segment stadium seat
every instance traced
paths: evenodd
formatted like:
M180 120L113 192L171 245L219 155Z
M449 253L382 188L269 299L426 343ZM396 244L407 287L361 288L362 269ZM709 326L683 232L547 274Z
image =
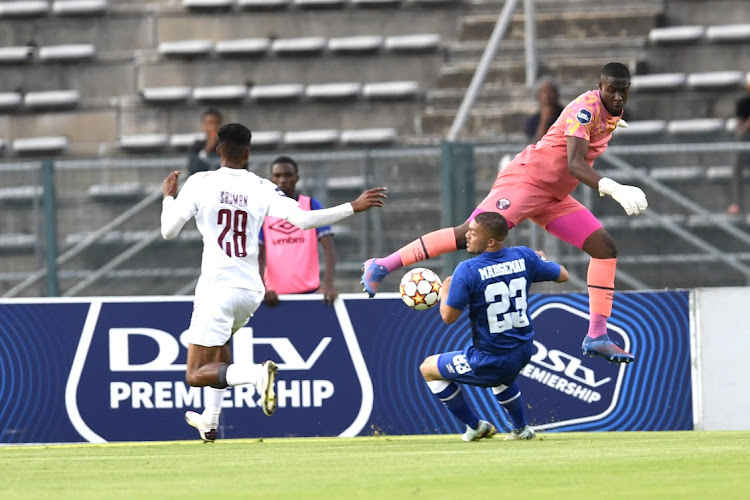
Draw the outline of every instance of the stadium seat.
M677 26L657 28L652 28L649 33L648 38L651 43L658 44L674 44L695 42L703 38L706 28L699 25L692 25L690 26Z
M254 86L250 89L249 94L252 100L259 101L293 100L298 99L304 95L305 86L301 84L281 84L277 85L262 85Z
M34 48L30 46L13 46L11 47L0 47L0 64L14 64L32 60Z
M424 52L433 51L440 47L441 39L440 34L417 34L413 35L388 36L385 40L385 48L392 52Z
M351 37L346 37L330 38L328 42L328 49L331 53L338 54L370 54L378 52L383 46L384 37L380 36L355 36Z
M174 86L172 87L159 87L140 89L139 94L142 100L151 103L171 103L188 101L192 94L192 90L190 87Z
M687 76L687 86L694 89L705 89L740 88L744 87L746 82L746 74L741 71L712 71L714 72L693 73Z
M703 119L694 119L674 120L670 121L667 127L668 133L677 135L686 134L705 134L723 131L725 123L723 119L701 118Z
M736 129L737 125L737 118L733 117L726 120L725 127L725 131L729 133L734 133Z
M289 55L313 55L322 53L325 49L327 40L323 37L299 37L301 38L278 39L274 40L271 47L273 53L280 56Z
M396 6L402 4L402 0L350 0L351 4L357 7L370 8L391 7Z
M138 200L142 198L146 195L146 187L142 184L138 182L126 182L115 184L99 184L91 185L88 190L88 196L93 199L99 201L121 201Z
M39 60L45 62L72 61L86 60L94 57L95 53L95 49L94 45L88 44L70 44L66 45L44 46L39 48L38 53Z
M410 4L430 8L435 8L446 4L455 3L460 0L410 0Z
M310 99L317 100L329 100L352 99L358 97L361 91L362 85L358 83L330 83L328 84L322 84L308 85L305 90L305 96Z
M18 0L14 1L6 1L0 2L0 18L5 17L31 17L44 15L48 13L49 9L49 5L47 1L41 0Z
M2 92L0 95L0 109L10 109L18 107L22 103L23 99L20 93L14 92Z
M725 165L723 166L714 166L706 168L706 178L710 180L726 180L732 178L732 167L729 165Z
M706 175L706 169L702 166L675 166L671 167L657 167L650 169L649 176L661 181L687 181L704 179Z
M345 5L346 0L292 0L295 7L302 9L324 9L339 8Z
M69 144L67 137L61 136L51 136L49 137L21 138L13 140L11 148L14 153L21 154L25 154L46 153L63 151L67 149Z
M640 121L636 121L628 122L628 127L620 127L616 128L614 134L617 136L630 136L647 135L651 136L664 133L667 129L667 122L664 120L642 120Z
M24 103L26 107L31 108L66 107L76 106L80 100L80 96L78 90L60 90L54 91L29 92L24 95Z
M201 87L193 89L193 99L197 101L233 101L244 100L248 93L246 85L223 85L225 86Z
M19 251L17 250L27 251L35 248L38 240L38 236L34 234L0 234L0 252Z
M328 130L324 129L322 130L296 131L292 132L286 132L283 137L283 141L287 146L298 147L325 146L329 146L338 142L339 138L339 130Z
M69 15L73 15L77 16L84 15L96 15L106 12L107 8L107 4L106 0L55 0L52 6L52 12L56 15L62 16Z
M11 203L27 203L40 198L43 194L43 187L40 185L29 185L23 186L0 187L0 202Z
M392 82L388 82L368 83L363 86L362 91L362 95L366 98L372 100L399 99L411 98L417 95L419 91L419 83L415 81L396 81Z
M276 147L281 144L283 137L282 131L257 131L259 132L252 131L251 148L264 149L268 149Z
M238 0L237 4L241 8L247 10L274 10L287 8L290 4L292 0Z
M631 78L631 89L658 91L661 90L671 90L683 87L688 77L683 73L662 73L660 74L636 75Z
M6 139L0 139L0 154L4 154L9 148L10 142Z
M705 37L708 41L718 43L725 42L750 41L750 24L733 24L731 25L721 25L711 26L706 29Z
M169 143L170 147L179 150L183 150L188 148L194 144L197 140L201 140L205 138L205 134L201 133L188 133L184 134L173 134L170 136Z
M247 39L228 40L224 40L216 42L214 49L217 54L224 56L261 56L266 54L270 47L271 43L268 38L245 38Z
M119 149L130 152L150 152L163 149L168 145L169 139L167 134L156 133L154 134L141 134L127 135L120 137L117 146Z
M162 56L171 57L190 57L210 54L213 48L214 44L212 40L183 40L181 41L163 42L159 43L158 50Z
M340 139L342 144L353 146L372 146L389 144L395 141L398 136L396 129L392 128L375 128L371 129L347 130L341 132Z
M182 0L183 7L187 9L200 10L230 10L235 4L235 0Z

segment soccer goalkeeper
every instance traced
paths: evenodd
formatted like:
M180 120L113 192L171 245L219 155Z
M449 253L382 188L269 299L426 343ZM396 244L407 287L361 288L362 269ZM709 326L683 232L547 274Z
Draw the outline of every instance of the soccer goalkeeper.
M600 175L593 168L594 160L604 153L614 130L620 122L630 89L630 73L626 66L613 62L602 67L598 88L584 93L567 105L557 120L539 142L529 146L499 173L489 194L462 225L452 228L444 228L422 236L387 257L368 260L364 263L362 281L365 291L372 297L387 274L397 269L465 247L469 224L479 212L497 212L503 214L511 228L528 218L560 239L580 248L591 256L587 276L590 312L590 324L582 345L584 354L599 355L612 362L631 362L635 358L610 340L607 334L607 320L611 314L614 291L617 250L615 242L596 217L570 194L581 182L618 202L628 215L638 215L647 208L646 196L639 187L624 185Z

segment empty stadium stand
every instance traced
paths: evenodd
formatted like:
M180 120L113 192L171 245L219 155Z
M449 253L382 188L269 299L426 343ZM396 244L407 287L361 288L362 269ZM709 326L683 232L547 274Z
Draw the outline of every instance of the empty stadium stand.
M198 118L205 107L220 108L227 121L242 121L254 129L252 169L262 175L273 156L288 152L303 162L303 188L329 205L352 199L363 186L385 184L391 188L386 209L344 222L337 229L338 289L345 292L358 291L358 267L364 258L391 250L440 224L440 186L438 145L449 129L503 4L501 0L143 0L0 1L0 170L2 177L0 231L0 296L43 265L41 178L37 159L55 157L59 253L84 245L61 269L61 291L130 250L133 255L80 293L122 295L184 292L197 275L201 241L192 225L176 243L151 239L158 220L159 183L169 170L185 168L184 152L198 136ZM731 152L708 147L691 151L692 144L720 144L732 141L734 103L748 85L750 16L743 0L570 1L537 0L538 73L558 80L564 102L593 87L599 67L613 59L627 63L634 74L626 128L618 129L611 145L614 156L636 166L636 174L602 161L601 168L645 187L655 217L625 218L617 205L584 189L577 193L602 219L620 246L623 277L618 277L619 288L694 286L696 262L720 263L717 257L680 240L675 228L683 228L741 262L750 262L749 246L710 221L748 230L746 216L724 216L729 187ZM476 197L483 197L503 157L523 148L523 120L536 106L525 79L523 14L516 11L461 138L477 143ZM539 244L562 259L575 274L585 276L586 259L576 250L546 239L527 223L514 230L511 243ZM745 284L746 277L735 269L716 265L700 284ZM665 192L687 195L699 211L692 211ZM20 294L42 294L39 283L26 287ZM657 153L646 149L664 143L676 145ZM659 184L644 184L640 174ZM442 272L441 260L429 264Z

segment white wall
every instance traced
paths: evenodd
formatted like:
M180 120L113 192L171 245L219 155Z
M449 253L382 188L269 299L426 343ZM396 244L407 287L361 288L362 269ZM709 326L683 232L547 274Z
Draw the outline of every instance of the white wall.
M694 290L691 297L693 319L691 337L691 351L693 374L694 421L696 430L750 430L750 287L734 287L730 288L703 288Z

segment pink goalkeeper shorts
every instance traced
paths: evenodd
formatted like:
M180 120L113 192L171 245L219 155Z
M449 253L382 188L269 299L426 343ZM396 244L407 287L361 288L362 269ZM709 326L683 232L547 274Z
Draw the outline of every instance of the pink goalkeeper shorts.
M527 219L546 229L551 234L581 249L586 238L603 226L596 217L578 201L569 196L560 201L547 191L529 182L522 175L508 174L498 177L490 192L474 211L468 220L472 219L480 212L496 212L502 214L512 228Z

